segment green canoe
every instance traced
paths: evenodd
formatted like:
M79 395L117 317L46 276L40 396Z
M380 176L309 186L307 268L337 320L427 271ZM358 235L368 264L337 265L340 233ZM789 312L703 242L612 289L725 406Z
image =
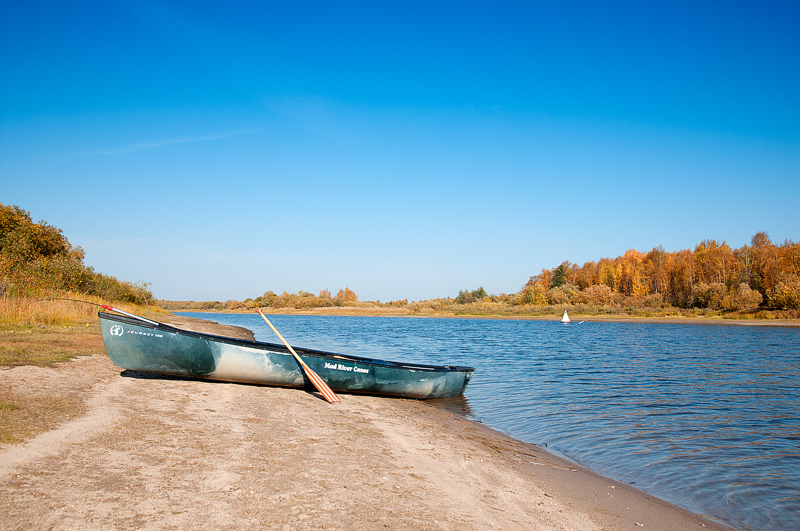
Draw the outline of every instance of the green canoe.
M297 362L286 347L282 345L223 337L187 331L146 319L99 312L103 340L109 357L117 366L126 369L164 374L197 377L222 381L287 387L304 388L310 385ZM292 347L306 364L324 380L334 391L421 399L450 397L462 395L474 372L474 368L459 366L437 366L387 361L335 354L317 350Z

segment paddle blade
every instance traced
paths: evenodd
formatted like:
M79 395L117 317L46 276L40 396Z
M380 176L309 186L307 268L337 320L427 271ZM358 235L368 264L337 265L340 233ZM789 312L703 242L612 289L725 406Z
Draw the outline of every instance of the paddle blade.
M317 389L329 403L341 402L341 400L327 384L311 369L307 365L303 364L308 377Z
M256 311L263 319L284 344L299 364L311 382L329 403L340 402L341 400L327 384L311 369L306 364L266 317L258 307Z

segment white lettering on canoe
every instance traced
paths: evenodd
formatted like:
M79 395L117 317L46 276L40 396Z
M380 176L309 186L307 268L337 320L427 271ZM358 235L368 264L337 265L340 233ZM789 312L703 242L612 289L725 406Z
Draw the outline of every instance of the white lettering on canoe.
M349 372L353 372L367 374L369 373L369 369L356 367L346 366L341 364L326 362L324 364L324 368L334 370Z
M164 334L158 334L146 332L136 331L132 331L130 330L126 333L130 334L146 336L151 337L162 338Z

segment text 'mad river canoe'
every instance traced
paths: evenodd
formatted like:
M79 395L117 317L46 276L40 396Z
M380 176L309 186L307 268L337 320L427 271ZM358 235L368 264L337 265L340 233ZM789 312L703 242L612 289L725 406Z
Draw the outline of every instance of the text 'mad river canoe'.
M300 366L284 345L237 339L187 331L138 317L99 312L103 340L108 355L117 366L126 369L164 374L197 377L220 381L300 388L306 387L306 380ZM306 364L336 392L370 394L419 399L443 398L462 395L474 372L472 367L426 365L386 361L331 353L317 350L293 347Z

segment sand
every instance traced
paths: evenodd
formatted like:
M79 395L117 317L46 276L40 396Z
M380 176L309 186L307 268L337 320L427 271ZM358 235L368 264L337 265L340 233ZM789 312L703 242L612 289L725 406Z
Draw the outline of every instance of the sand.
M20 367L0 370L0 386L16 393L68 393L82 396L86 405L81 414L24 443L0 447L0 529L363 529L444 530L471 529L612 530L619 529L680 530L726 528L618 482L607 479L533 445L525 444L427 402L343 394L341 404L327 404L318 394L297 390L165 377L118 369L103 352L48 368ZM203 325L205 331L248 338L247 331Z

